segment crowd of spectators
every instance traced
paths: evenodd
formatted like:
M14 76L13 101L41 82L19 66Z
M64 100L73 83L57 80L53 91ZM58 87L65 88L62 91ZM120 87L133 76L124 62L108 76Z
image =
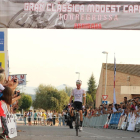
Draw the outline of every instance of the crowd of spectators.
M131 124L127 126L129 131L129 129L135 130L133 129L135 128L130 125L135 123L136 126L136 122L140 119L140 97L136 97L132 99L128 100L127 101L127 97L124 97L124 101L119 104L101 104L97 109L97 106L94 110L92 107L90 108L85 109L83 113L84 115L84 117L86 117L90 119L92 117L97 117L101 115L108 114L108 120L110 119L111 115L111 114L120 113L121 113L121 114L118 125L118 129L121 129L121 126L124 121L128 122L128 125L131 120Z
M24 112L24 117L23 115L24 121L25 126L27 121L28 121L28 126L35 125L50 126L55 126L57 122L58 124L58 126L65 126L66 124L66 111L58 112L54 111L56 110L51 111L47 112L49 111L42 111L44 112L38 111L38 113L35 109L34 111L30 110L28 112Z
M2 136L3 135L8 137L9 131L8 132L8 127L6 121L7 123L7 113L9 112L13 114L15 114L18 107L18 101L20 98L19 92L15 92L15 90L18 85L18 79L11 79L10 76L6 78L5 70L1 67L0 68L0 111L1 123L3 127L2 126L3 132Z
M90 107L86 109L84 109L84 116L90 118L93 116L93 117L95 116L99 116L105 114L120 113L126 113L127 115L131 112L135 113L137 117L138 115L139 117L140 107L140 97L136 97L133 99L127 100L127 97L124 97L124 101L119 104L117 104L113 105L113 103L111 104L101 104L97 109L97 106L94 110L92 107Z

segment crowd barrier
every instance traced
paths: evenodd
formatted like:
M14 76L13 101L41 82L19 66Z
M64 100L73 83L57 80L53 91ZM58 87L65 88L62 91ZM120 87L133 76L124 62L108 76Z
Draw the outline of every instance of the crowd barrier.
M96 127L103 128L107 120L107 118L108 114L104 114L106 115L102 115L95 117L91 117L90 119L86 117L84 117L83 122L83 127Z
M121 115L121 113L114 113L116 114L112 114L111 117L109 124L109 128L116 128L117 130L118 125Z
M87 127L100 128L118 129L127 130L128 125L129 127L129 123L128 119L124 119L128 117L121 116L121 113L115 113L113 114L104 114L99 116L93 117L93 116L89 118L87 117L83 117L83 127ZM140 130L140 117L138 118L137 119L137 120L135 124L135 131L139 132ZM108 118L110 115L110 119ZM125 128L124 126L125 123Z

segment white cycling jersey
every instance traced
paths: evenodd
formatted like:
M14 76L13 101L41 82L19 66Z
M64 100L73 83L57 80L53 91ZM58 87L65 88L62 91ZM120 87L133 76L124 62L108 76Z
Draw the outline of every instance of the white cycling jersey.
M83 97L86 97L86 93L85 90L81 89L79 89L75 88L72 92L72 94L71 94L74 98L74 102L77 101L82 102Z

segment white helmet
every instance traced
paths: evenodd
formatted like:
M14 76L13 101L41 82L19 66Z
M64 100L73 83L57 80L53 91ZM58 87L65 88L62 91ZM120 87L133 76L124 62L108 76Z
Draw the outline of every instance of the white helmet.
M77 84L82 84L82 81L81 80L77 80L76 83Z

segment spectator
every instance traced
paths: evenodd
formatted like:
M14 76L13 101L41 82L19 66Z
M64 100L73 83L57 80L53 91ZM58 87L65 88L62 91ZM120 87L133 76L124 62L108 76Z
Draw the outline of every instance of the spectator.
M50 120L49 116L50 118L50 113L48 113L47 116L48 120L47 118L47 125L50 125Z
M135 129L136 122L135 119L136 121L136 116L134 115L136 115L134 111L135 109L133 104L130 109L130 117L131 115L129 122L129 124L127 130L132 131L136 130Z
M5 77L3 73L0 73L0 90L4 90L5 89L4 86L3 87Z
M127 97L124 97L124 103L126 106L127 102Z
M11 88L7 87L4 87L4 91L3 89L0 93L1 98L0 96L0 113L1 121L3 128L2 126L3 132L3 134L8 136L8 131L7 122L6 118L7 120L7 112L6 114L4 110L3 109L3 105L6 109L7 108L8 113L10 111L9 106L11 105L12 101L12 92L13 92Z
M59 111L58 117L59 121L59 125L58 126L60 125L61 126L62 115Z
M49 116L49 117L51 125L49 126L52 126L52 118L53 114L51 110Z
M25 111L24 116L24 122L26 126L26 122L27 120L26 121L27 115L27 113Z
M35 110L34 113L34 124L35 126L35 122L37 126L37 114Z
M86 118L87 114L87 109L84 109L84 115Z
M40 110L38 113L38 124L42 125L41 119L42 113Z
M56 113L54 109L53 114L53 125L55 126Z
M30 109L28 113L27 112L28 120L28 125L31 126L32 124L31 120L32 116L32 113Z
M65 125L65 116L66 114L63 110L62 115L62 121L64 127Z
M44 126L46 126L46 115L43 111L42 113L43 121Z

